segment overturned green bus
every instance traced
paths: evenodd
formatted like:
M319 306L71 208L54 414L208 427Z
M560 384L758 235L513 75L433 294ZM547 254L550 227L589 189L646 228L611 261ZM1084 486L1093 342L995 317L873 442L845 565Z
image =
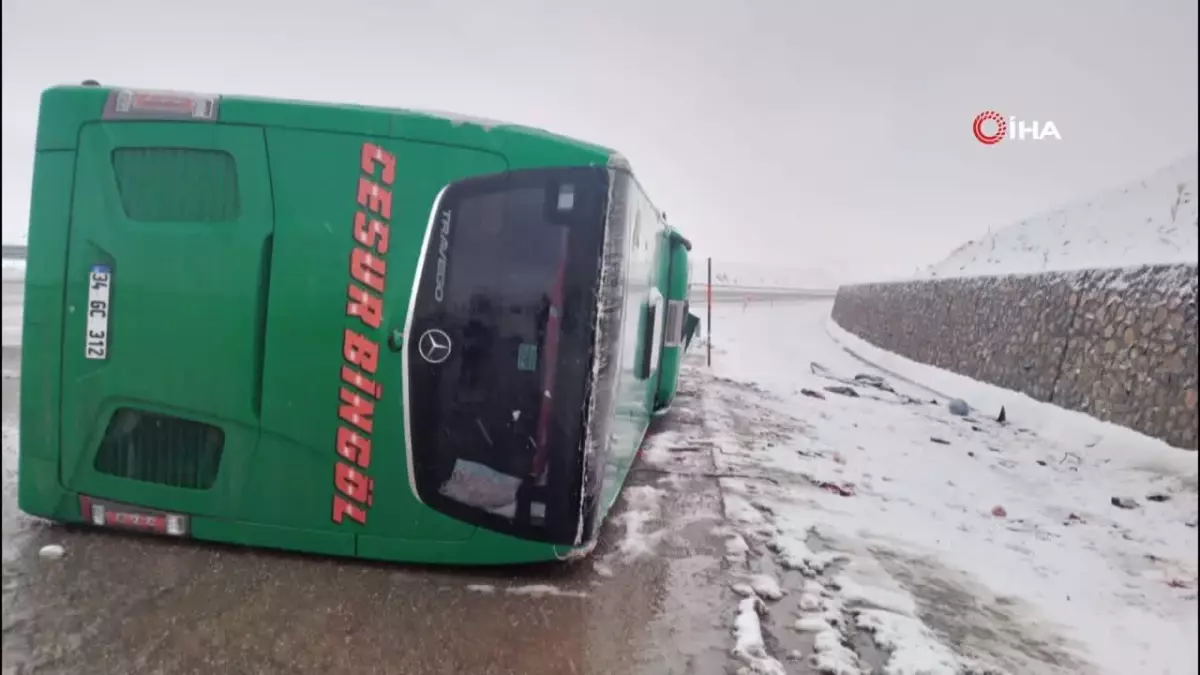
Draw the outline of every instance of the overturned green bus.
M673 398L685 329L688 241L665 222L618 153L538 130L415 111L85 86L48 88L41 99L29 232L22 367L19 503L22 511L48 519L232 543L392 561L495 564L571 558L588 553L618 494L653 415Z

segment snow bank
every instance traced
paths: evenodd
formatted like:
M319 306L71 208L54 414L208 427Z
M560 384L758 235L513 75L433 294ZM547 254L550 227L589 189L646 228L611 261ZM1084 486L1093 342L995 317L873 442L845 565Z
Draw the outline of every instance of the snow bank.
M759 614L766 611L762 601L757 597L747 597L740 601L734 628L736 643L732 653L746 665L748 672L754 675L785 675L785 671L781 663L768 654L764 642Z
M509 587L505 589L506 593L514 595L537 596L567 597L584 598L588 597L587 592L569 590L563 589L553 585L545 584L530 584L526 585Z
M890 658L885 671L886 675L960 675L964 665L951 650L939 642L926 625L910 616L879 610L865 610L857 614L856 623L858 627L871 633L876 643L890 652Z
M992 232L983 238L963 245L944 260L921 271L918 278L1021 274L1157 264L1197 263L1197 154L1193 152L1141 180L1108 190Z
M1072 411L1039 401L1023 394L985 383L945 370L917 362L879 348L845 330L830 318L825 325L831 338L855 356L888 373L911 382L919 382L921 387L942 398L961 398L980 414L996 416L1003 407L1008 418L1024 427L1035 428L1042 438L1085 450L1090 460L1115 463L1124 468L1160 473L1195 473L1198 468L1196 453L1182 452L1162 441L1119 425L1101 421L1084 413Z
M585 592L565 589L549 584L525 584L527 585L510 586L502 589L504 593L520 596L551 597L586 598L590 596ZM466 588L471 592L486 594L496 594L500 589L491 584L469 584Z

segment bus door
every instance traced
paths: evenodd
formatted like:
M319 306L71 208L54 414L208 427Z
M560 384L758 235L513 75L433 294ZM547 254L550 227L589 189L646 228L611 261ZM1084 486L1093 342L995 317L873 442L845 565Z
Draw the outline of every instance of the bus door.
M217 476L240 476L258 437L259 379L265 323L266 285L274 223L270 180L263 131L258 127L217 125L210 122L103 121L84 125L79 138L66 277L61 392L61 478L64 486L81 494L200 515L220 515L238 486Z

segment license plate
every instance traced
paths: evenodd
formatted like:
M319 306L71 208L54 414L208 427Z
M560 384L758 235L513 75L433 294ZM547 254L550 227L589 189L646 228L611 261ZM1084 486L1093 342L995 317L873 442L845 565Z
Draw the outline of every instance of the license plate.
M111 267L104 265L93 265L90 271L88 282L88 298L86 328L86 358L93 360L106 360L108 356L108 341L111 287L113 278Z

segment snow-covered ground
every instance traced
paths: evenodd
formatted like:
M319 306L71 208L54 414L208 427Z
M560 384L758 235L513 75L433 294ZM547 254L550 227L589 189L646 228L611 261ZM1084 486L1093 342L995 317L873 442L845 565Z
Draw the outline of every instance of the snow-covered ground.
M4 315L4 319L2 337L2 346L15 346L20 345L23 319L23 309L19 307Z
M23 279L26 267L26 260L6 259L2 259L2 266L5 279L9 279L16 280Z
M987 674L1193 674L1197 672L1197 457L1131 431L881 352L829 324L830 302L813 302L717 307L712 371L690 360L673 416L688 423L655 437L647 447L644 461L670 475L711 471L720 483L726 523L717 533L726 538L732 599L727 618L732 653L749 673L879 672L891 675ZM948 397L960 397L973 407L965 418L948 411ZM635 549L654 541L628 512L638 524Z
M944 260L923 270L918 276L925 278L1014 274L1174 263L1195 263L1197 259L1197 154L1193 152L1141 180L1108 190L997 230L980 239L963 245Z
M23 318L23 283L25 271L25 261L3 260L3 346L14 346L20 344Z

